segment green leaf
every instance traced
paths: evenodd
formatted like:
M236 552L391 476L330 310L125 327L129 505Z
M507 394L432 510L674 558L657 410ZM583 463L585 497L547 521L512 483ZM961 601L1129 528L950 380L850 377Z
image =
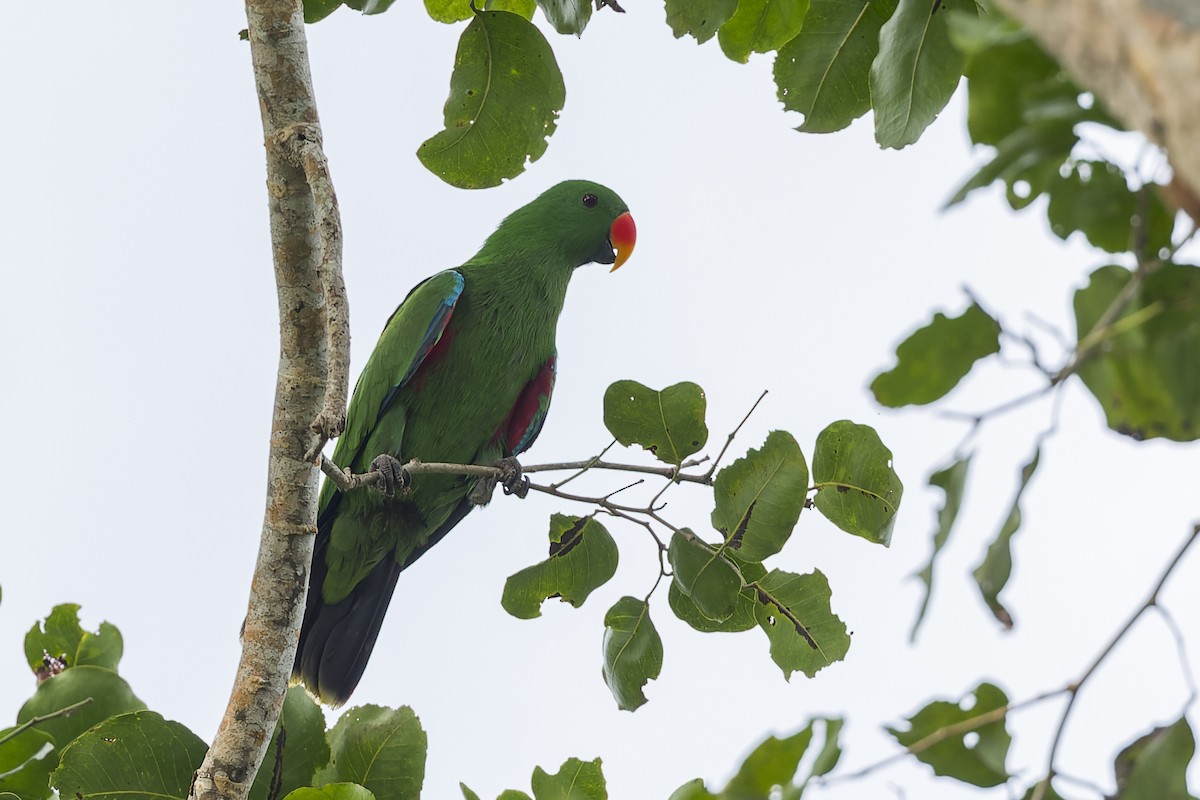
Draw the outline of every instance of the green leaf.
M719 797L708 791L702 778L696 778L681 786L672 793L667 800L719 800Z
M425 770L427 738L414 711L405 705L396 710L370 704L347 710L329 732L328 737L332 759L329 767L319 775L318 783L353 782L366 788L377 797L393 800L417 800L420 796Z
M871 108L869 77L871 65L878 52L880 28L895 10L897 0L812 0L800 33L780 49L774 65L774 76L778 89L778 97L785 109L802 113L805 122L796 130L813 133L835 132L844 128Z
M812 723L805 727L792 736L780 739L772 735L758 745L746 758L722 794L727 797L740 798L768 798L776 786L791 787L800 762L812 738Z
M736 553L740 560L753 562L760 561L780 551L789 538L801 512L807 495L809 475L805 458L794 438L785 431L771 431L760 451L751 449L747 454L719 472L714 482L715 508L711 517L712 524L722 535L727 547Z
M738 6L738 0L666 0L666 20L676 38L680 38L686 34L693 36L699 44L711 39L722 25L734 14Z
M1008 515L995 539L989 547L983 560L973 573L984 600L995 617L1009 630L1013 625L1013 619L1010 613L1000 601L998 596L1005 586L1011 574L1012 564L1011 539L1021 525L1020 500L1040 461L1040 446L1035 451L1030 461L1022 468L1020 482Z
M704 633L721 632L740 632L756 627L757 594L754 588L745 585L738 594L733 614L723 621L713 620L700 611L695 602L672 580L668 592L668 602L674 614L693 628ZM760 564L739 562L740 573L745 582L753 582L763 577L767 572Z
M1050 196L1047 214L1053 232L1064 240L1077 231L1082 232L1091 245L1112 253L1141 249L1148 255L1157 255L1160 249L1169 247L1175 217L1163 204L1154 184L1140 190L1145 193L1144 210L1138 193L1130 189L1124 174L1118 166L1106 161L1077 161L1065 176L1059 175L1046 189ZM1144 231L1140 231L1142 213L1148 215ZM1145 236L1144 246L1138 239Z
M465 800L480 800L480 796L464 784L460 782L459 786Z
M569 758L561 767L558 773L551 775L547 773L540 767L535 768L532 779L532 787L535 800L607 800L606 784L601 767L601 759L585 762L575 758Z
M951 35L957 45L961 43L958 20L993 26L989 42L970 55L965 72L968 82L968 130L973 142L996 146L1025 123L1023 116L1031 88L1052 80L1058 80L1062 72L1058 64L1045 53L1039 45L1007 19L993 15L951 15Z
M950 736L916 754L916 758L932 767L937 775L945 776L980 787L998 786L1009 778L1005 762L1011 739L1005 727L1004 716L958 736ZM908 747L937 732L1007 706L1008 700L1004 692L994 685L984 682L971 693L975 701L965 710L961 702L933 701L910 718L908 731L887 728L902 746ZM970 745L965 741L968 734L974 734Z
M956 520L964 494L971 456L959 459L949 466L934 472L929 479L929 485L941 489L944 494L943 504L938 513L938 523L933 535L933 543L929 561L916 575L924 584L925 594L910 634L910 641L915 641L917 632L927 612L932 593L934 566L940 551L946 543Z
M449 24L471 19L475 12L471 6L471 0L424 0L424 5L429 16L436 21Z
M1065 800L1055 789L1052 783L1047 786L1043 792L1039 795L1037 790L1042 781L1039 781L1028 788L1022 797L1022 800L1035 800L1035 796L1040 798L1040 800Z
M673 534L667 555L673 571L673 583L694 602L695 606L706 618L716 621L725 621L734 614L742 587L742 580L736 568L717 553L711 546L694 536L690 530L684 529Z
M305 787L296 789L285 796L283 800L375 800L375 795L365 788L357 784L348 782L339 782L325 785L319 788Z
M303 11L305 23L311 24L319 21L327 17L344 4L342 0L303 0Z
M969 12L975 9L974 0L946 0L936 7L926 0L899 0L897 10L881 28L879 51L872 64L870 75L871 96L875 113L875 137L881 147L899 149L915 142L924 130L937 117L957 88L965 63L965 57L950 41L945 12L955 10ZM941 13L930 10L940 7Z
M52 794L49 782L50 773L57 767L59 754L50 735L36 728L27 728L8 740L4 741L16 728L12 727L0 731L0 787L0 799L10 792L21 800L43 800Z
M723 51L731 60L746 64L752 52L764 53L777 50L795 37L801 30L809 5L809 0L739 0L736 12L718 29L718 40Z
M541 8L547 19L558 33L580 36L590 20L592 13L592 0L537 0L537 5Z
M35 624L26 635L24 646L27 661L35 673L43 668L44 655L64 660L68 668L83 665L97 666L115 671L123 652L123 639L117 627L103 621L95 633L84 631L79 623L78 612L81 607L77 604L62 604L54 607L50 615L40 624Z
M960 317L949 317L937 312L930 323L909 335L896 349L897 363L895 367L876 376L870 386L878 403L893 408L909 405L922 405L938 400L954 388L978 360L999 352L1000 324L976 303L972 304Z
M1187 770L1195 749L1194 737L1186 717L1182 717L1169 726L1159 727L1141 737L1122 750L1116 758L1114 768L1118 790L1114 800L1194 800L1187 789Z
M266 800L270 796L279 797L297 788L310 786L315 773L330 762L330 749L326 737L324 713L302 686L291 686L286 694L279 722L249 795L250 800ZM271 788L278 764L279 783L275 794L271 795ZM281 730L283 734L283 748L279 749Z
M1014 209L1023 208L1043 193L1057 176L1059 167L1069 156L1078 139L1072 122L1060 120L1044 124L1025 124L999 142L994 158L986 163L949 198L942 209L947 209L963 201L973 191L988 186L996 180L1002 180L1009 186L1008 199ZM1021 193L1016 190L1022 183L1028 184Z
M59 767L52 776L52 781L62 797L86 797L90 800L164 800L168 798L187 799L195 771L204 759L208 746L182 724L164 719L159 714L148 711L138 711L113 717L86 732L64 749Z
M37 727L51 736L61 749L91 727L111 717L128 712L143 710L146 706L133 693L128 684L113 671L100 667L85 665L69 669L41 683L36 692L22 707L17 716L18 725L34 718L58 712L87 698L92 700L69 714L39 722Z
M797 733L782 739L772 736L763 741L747 756L735 775L720 794L714 794L707 789L702 779L697 778L680 787L671 795L670 800L766 800L770 798L782 798L786 800L799 800L811 777L825 775L836 765L841 753L838 738L842 725L842 719L815 718ZM796 779L798 767L815 734L817 721L822 723L824 742L811 767L809 777L797 785Z
M632 380L622 380L611 384L605 392L603 407L604 424L621 445L639 444L664 463L678 466L689 456L699 451L707 443L708 431L705 422L706 400L703 390L696 384L689 382L676 383L659 392Z
M949 11L946 19L951 40L955 47L968 56L968 61L996 47L1030 40L1029 35L1015 22L994 9L989 9L989 13L981 15L956 11Z
M555 513L551 518L549 533L549 559L517 572L507 579L502 597L502 606L515 617L529 619L541 616L541 603L552 596L579 608L591 592L612 578L618 565L618 550L615 542L602 524L591 517L575 517Z
M485 6L485 10L492 11L505 11L518 14L528 20L531 20L537 7L535 0L486 0Z
M880 440L877 433L870 427L843 420L828 425L818 436L813 456L813 480L818 489L814 502L817 509L840 529L879 544L889 546L897 510L902 497L903 486L892 466L892 453Z
M661 670L663 653L661 640L650 618L648 603L630 596L623 596L606 612L603 642L603 661L602 674L620 709L632 711L644 704L646 700L643 689L647 682L657 678Z
M478 12L460 37L449 95L444 109L445 129L424 142L416 153L423 164L446 182L461 188L481 188L494 186L523 172L527 163L537 160L544 153L565 100L565 86L552 50L538 28L518 14L496 11Z
M510 789L504 791L499 795L498 800L534 800L527 794L520 791Z
M793 672L799 671L811 678L821 669L843 659L851 643L845 625L830 609L831 591L826 578L819 570L803 575L773 570L753 585L757 597L756 620L769 639L771 656L789 681Z
M1188 265L1165 264L1146 277L1120 317L1107 330L1092 337L1099 342L1092 356L1077 368L1078 375L1103 408L1109 428L1138 440L1160 437L1176 441L1192 441L1200 437L1200 371L1195 368L1200 347L1200 268ZM1078 336L1084 340L1133 276L1127 269L1108 265L1092 272L1089 285L1075 293L1074 304Z
M842 752L839 740L841 730L845 721L841 718L823 718L824 726L824 739L822 747L812 765L811 770L811 777L822 776L829 773L837 764L840 759Z
M1065 240L1076 231L1082 232L1091 244L1110 253L1127 251L1133 248L1133 218L1136 212L1137 200L1135 194L1130 190L1124 175L1116 165L1102 161L1081 161L1075 163L1067 175L1059 177L1049 189L1050 198L1047 213L1052 231L1060 238Z

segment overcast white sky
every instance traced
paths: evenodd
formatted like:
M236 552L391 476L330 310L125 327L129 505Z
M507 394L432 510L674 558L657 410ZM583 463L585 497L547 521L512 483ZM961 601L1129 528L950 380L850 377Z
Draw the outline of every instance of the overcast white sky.
M640 228L635 257L616 275L597 267L578 271L559 330L560 370L552 414L527 463L586 457L607 443L600 398L610 381L630 377L659 388L686 378L705 387L715 447L765 387L772 392L737 440L733 455L760 444L770 428L791 430L809 457L816 433L836 418L872 424L891 448L906 490L891 549L870 546L807 512L775 567L828 574L835 609L855 635L847 660L810 679L782 680L761 633L701 636L673 618L661 593L651 607L665 644L664 672L637 713L618 712L599 674L603 612L622 594L644 595L657 567L643 530L612 524L623 553L617 577L577 610L551 603L538 621L511 619L498 605L505 576L544 557L548 513L579 510L537 495L523 502L505 497L471 518L403 578L356 702L414 706L430 736L426 798L456 798L460 779L486 797L527 785L534 764L554 772L567 756L602 757L613 798L659 798L696 775L721 786L746 750L768 732L792 733L812 714L848 714L845 765L863 765L892 751L881 726L989 677L1019 700L1074 679L1147 591L1196 518L1197 447L1158 442L1137 445L1105 430L1096 404L1072 381L1036 481L1027 492L1014 579L1005 596L1019 627L1002 634L978 598L969 574L1007 512L1019 469L1051 416L1048 402L1012 414L983 431L963 515L939 567L934 602L918 647L906 643L921 588L906 577L925 562L939 495L924 488L929 471L945 463L965 429L924 411L881 412L864 389L903 335L937 309L959 312L964 283L1007 322L1025 329L1026 310L1070 331L1069 293L1104 256L1049 234L1041 207L1015 218L992 191L945 215L937 209L971 167L960 98L918 144L898 153L877 150L868 119L835 136L801 136L775 99L768 58L735 65L715 45L673 40L659 3L628 3L629 14L598 13L582 40L550 35L568 86L567 105L545 157L503 188L472 193L449 188L419 166L413 151L438 129L459 28L429 22L418 3L399 3L385 16L365 19L345 9L309 30L315 84L346 231L346 262L357 372L388 315L416 280L467 259L504 215L562 178L595 178L627 200ZM277 347L259 118L240 3L11 4L0 32L3 188L0 194L0 264L7 290L0 320L0 415L8 430L0 568L0 726L35 688L22 658L22 634L57 602L81 602L87 628L111 620L126 636L121 672L148 706L211 739L229 691L259 528ZM1111 756L1130 739L1177 716L1187 692L1167 629L1151 615L1082 695L1061 753L1061 769L1111 787ZM965 789L906 764L813 797L961 797ZM978 410L1034 386L1030 370L992 363L950 398L955 409ZM1034 781L1043 769L1057 704L1017 715L1010 767ZM1200 562L1193 553L1163 596L1195 647L1200 638ZM711 500L685 487L668 493L673 520L706 530Z

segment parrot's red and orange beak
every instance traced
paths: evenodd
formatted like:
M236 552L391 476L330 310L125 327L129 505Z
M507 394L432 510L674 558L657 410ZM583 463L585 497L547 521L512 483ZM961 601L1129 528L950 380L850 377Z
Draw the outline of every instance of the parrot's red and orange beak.
M625 212L616 218L610 229L610 242L615 252L615 260L610 271L614 271L622 265L631 255L636 242L636 226L630 212Z

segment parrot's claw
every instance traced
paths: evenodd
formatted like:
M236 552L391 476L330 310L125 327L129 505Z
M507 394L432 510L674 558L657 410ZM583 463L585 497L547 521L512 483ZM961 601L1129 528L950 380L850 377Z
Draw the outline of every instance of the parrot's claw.
M411 476L399 460L388 454L380 454L374 458L370 465L371 471L376 472L380 475L379 482L374 485L375 489L388 497L394 497L397 489L404 490L411 484Z
M529 493L530 483L528 478L524 476L521 466L515 458L509 457L493 463L492 467L498 468L502 473L498 476L490 475L479 479L469 494L469 499L472 504L478 506L486 505L490 502L497 484L501 485L506 495L514 495L522 499Z
M514 495L522 499L526 497L530 488L530 481L528 477L524 476L522 467L515 458L510 457L501 460L494 465L502 470L502 474L499 480L506 495Z

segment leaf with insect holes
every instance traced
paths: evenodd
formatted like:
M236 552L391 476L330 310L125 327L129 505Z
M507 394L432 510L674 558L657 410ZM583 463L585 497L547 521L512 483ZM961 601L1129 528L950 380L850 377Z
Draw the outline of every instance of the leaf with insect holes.
M769 638L771 657L789 680L793 672L800 671L810 678L823 668L844 658L851 642L845 625L830 609L831 592L827 579L818 569L804 576L775 569L752 585L757 597L756 616L759 625Z
M41 623L36 623L26 635L24 646L26 658L31 668L36 672L43 668L45 656L64 661L67 668L85 665L103 667L115 671L123 652L123 639L118 629L107 622L102 622L96 632L83 631L79 621L78 613L80 605L69 603L55 606L48 617Z
M148 711L136 711L109 718L84 733L63 750L61 761L51 780L61 796L73 798L184 798L188 796L193 776L207 749L203 741L180 723L166 720L159 714Z
M703 390L696 383L682 382L657 391L632 380L621 380L610 385L605 393L603 404L604 425L622 445L639 444L664 463L678 466L689 456L699 451L707 443L708 431L705 422L706 400Z
M897 0L813 0L800 33L780 49L773 66L778 98L786 110L804 113L804 123L796 130L815 133L833 132L844 128L871 109L869 78L871 64L879 50L879 29L895 10Z
M935 773L980 787L998 786L1009 778L1005 763L1011 739L1005 727L1005 716L1001 715L994 720L956 736L950 736L916 754L916 758L932 767ZM908 747L941 730L973 720L1006 707L1009 699L996 685L984 682L972 692L973 701L966 710L961 702L933 701L909 718L909 730L887 729L903 747Z
M614 576L618 563L618 550L614 540L601 523L590 517L576 517L555 513L551 518L549 534L549 557L544 561L515 573L506 580L501 602L506 611L518 618L529 619L540 616L542 601L555 596L578 609L591 593Z
M555 131L558 114L565 103L565 86L551 47L535 25L518 14L501 11L478 11L461 35L451 78L450 94L444 106L444 129L423 143L416 153L425 167L451 185L461 188L484 188L496 185L523 172L527 164L540 158L547 148L547 138Z
M698 44L702 43L712 38L723 24L734 14L738 7L738 0L666 0L666 20L676 39L688 34L693 36Z
M828 425L819 435L814 450L812 476L818 490L814 502L817 509L842 530L888 547L903 490L902 484L892 465L892 454L871 427L843 420Z
M711 516L712 524L723 536L728 548L736 553L739 560L759 562L780 551L789 538L801 512L807 495L809 474L804 456L792 435L785 431L771 431L761 449L751 449L747 454L719 472L714 482L715 508Z

